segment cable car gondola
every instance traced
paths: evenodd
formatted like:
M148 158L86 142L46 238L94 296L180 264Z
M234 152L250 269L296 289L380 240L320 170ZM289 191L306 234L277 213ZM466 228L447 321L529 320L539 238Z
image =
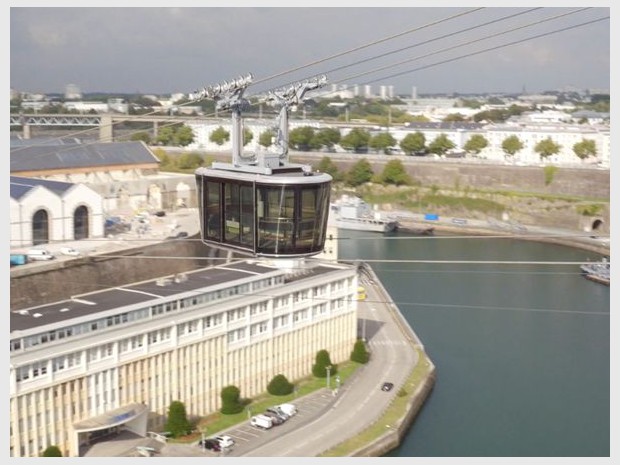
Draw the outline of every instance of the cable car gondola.
M326 81L324 76L312 82L298 83L286 89L271 92L267 99L268 103L281 106L276 146L280 148L280 153L262 153L244 157L242 153L242 127L241 110L248 103L241 96L253 78L250 76L205 89L196 98L210 97L217 101L217 109L232 109L232 146L233 164L213 163L210 168L198 168L195 173L197 188L201 235L205 244L257 257L289 258L311 256L322 252L325 242L332 177L325 173L313 172L309 166L288 163L288 114L290 105L299 103L305 92L323 85Z

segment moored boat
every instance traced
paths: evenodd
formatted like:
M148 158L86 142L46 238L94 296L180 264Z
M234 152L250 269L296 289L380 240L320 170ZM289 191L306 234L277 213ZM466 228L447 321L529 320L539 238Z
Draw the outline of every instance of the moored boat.
M351 197L344 195L338 200L330 204L329 224L341 229L366 231L386 233L394 231L398 229L398 221L383 216L380 212L372 210L368 204L358 197Z
M608 257L603 257L600 261L596 262L590 262L582 264L580 268L586 279L606 285L610 285L610 263Z

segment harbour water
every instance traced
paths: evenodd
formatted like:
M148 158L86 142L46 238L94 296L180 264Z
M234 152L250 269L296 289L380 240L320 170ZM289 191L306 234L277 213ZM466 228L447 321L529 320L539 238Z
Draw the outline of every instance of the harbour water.
M437 379L434 389L400 447L388 455L395 457L610 457L610 288L582 277L578 264L546 265L539 262L574 262L600 259L596 254L569 247L504 238L458 238L446 236L423 237L401 234L385 236L355 231L340 231L339 251L342 259L362 259L368 261L422 342L437 368ZM421 263L415 261L510 261L516 264Z

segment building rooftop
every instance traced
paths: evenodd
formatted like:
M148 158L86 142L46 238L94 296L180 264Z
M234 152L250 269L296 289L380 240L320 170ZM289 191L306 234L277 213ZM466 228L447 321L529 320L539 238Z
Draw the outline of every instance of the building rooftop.
M10 161L10 172L15 173L29 171L41 171L74 168L86 168L125 165L142 165L146 164L157 165L159 161L143 142L121 142L117 143L70 144L58 145L36 145L16 147L11 148Z
M10 332L31 330L77 318L87 321L94 318L100 313L117 309L122 309L135 304L156 305L160 299L172 300L182 295L208 288L226 288L246 278L269 274L282 275L285 271L276 267L250 260L243 260L231 263L170 276L103 290L77 296L70 299L31 308L11 311L10 318ZM286 275L285 282L290 282L340 269L338 265L319 264L318 262L301 271Z

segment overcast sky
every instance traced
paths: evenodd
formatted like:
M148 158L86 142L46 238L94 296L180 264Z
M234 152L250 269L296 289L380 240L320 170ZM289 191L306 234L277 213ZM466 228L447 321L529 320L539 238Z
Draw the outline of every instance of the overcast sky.
M143 93L167 94L175 92L185 93L241 75L253 73L256 92L320 74L326 74L330 83L345 84L393 85L398 93L410 94L414 85L418 93L533 92L571 87L582 89L610 89L610 19L610 8L600 7L579 11L580 7L533 8L415 7L312 7L280 8L268 7L94 8L24 7L15 2L10 9L10 87L19 91L38 92L64 92L66 84L76 84L82 92ZM278 77L272 76L315 62L320 62ZM575 13L545 22L541 20L570 12Z

